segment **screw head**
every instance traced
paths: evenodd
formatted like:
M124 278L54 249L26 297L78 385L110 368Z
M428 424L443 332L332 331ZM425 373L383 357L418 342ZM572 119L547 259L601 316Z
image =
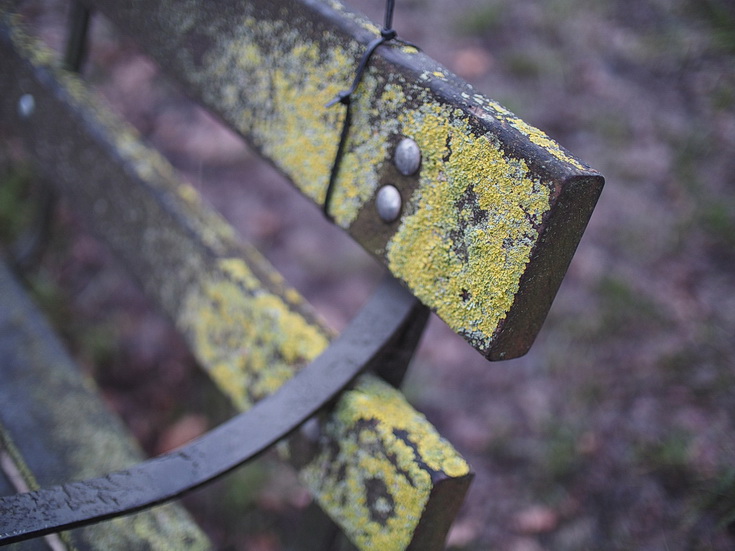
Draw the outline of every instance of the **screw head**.
M35 101L34 97L30 94L24 94L19 98L18 105L18 111L19 115L23 118L28 118L32 115L35 110Z
M394 164L401 174L408 176L415 174L418 170L421 162L421 153L418 144L413 140L409 138L404 138L399 143L396 148L394 155Z
M396 187L392 185L384 185L378 192L376 199L376 208L381 219L386 223L390 223L398 219L401 211L402 203L402 199L400 193Z

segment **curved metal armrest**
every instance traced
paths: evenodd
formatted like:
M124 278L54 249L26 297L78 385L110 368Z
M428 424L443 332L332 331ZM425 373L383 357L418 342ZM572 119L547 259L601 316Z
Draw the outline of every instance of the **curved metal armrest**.
M97 478L0 498L0 546L67 529L79 527L143 509L174 498L222 475L261 453L296 429L305 421L337 396L361 372L377 361L396 335L404 329L418 305L417 300L390 276L386 276L371 298L346 329L325 352L281 387L276 393L259 402L255 406L180 449L140 463L127 470L115 472Z

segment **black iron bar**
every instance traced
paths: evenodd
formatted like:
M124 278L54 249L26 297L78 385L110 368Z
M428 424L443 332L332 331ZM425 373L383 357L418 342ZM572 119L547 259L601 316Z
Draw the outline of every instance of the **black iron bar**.
M415 298L391 277L387 275L368 303L358 314L343 333L324 353L285 384L273 395L259 402L250 410L237 416L182 448L138 464L127 470L116 472L97 478L0 498L0 546L59 531L83 526L137 511L172 499L222 475L258 455L293 431L332 400L364 370L376 362L395 334L402 330L418 304Z

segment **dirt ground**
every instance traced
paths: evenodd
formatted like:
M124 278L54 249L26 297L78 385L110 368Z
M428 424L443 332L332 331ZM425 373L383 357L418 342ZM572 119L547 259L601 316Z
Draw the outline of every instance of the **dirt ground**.
M405 384L408 397L471 462L477 477L448 540L451 550L727 550L735 548L735 122L735 6L728 0L399 0L394 23L398 32L486 94L547 133L606 176L606 188L533 351L519 360L489 364L435 318ZM201 110L192 107L160 75L160 70L99 20L92 29L95 48L88 73L112 103L170 158L244 236L254 241L335 327L342 327L369 293L379 273L369 258L323 221L319 212L285 189L287 185ZM32 281L55 319L86 318L63 329L81 360L98 374L106 394L153 454L208 428L228 412L213 411L186 349L164 321L154 315L99 244L84 233L62 207L52 249ZM194 497L192 504L223 548L277 551L291 546L277 534L310 500L286 468L263 460ZM26 8L51 44L60 42L63 9L54 2L33 1ZM382 21L382 2L353 0L354 8ZM241 525L235 535L223 536L222 518ZM182 395L193 407L182 409Z

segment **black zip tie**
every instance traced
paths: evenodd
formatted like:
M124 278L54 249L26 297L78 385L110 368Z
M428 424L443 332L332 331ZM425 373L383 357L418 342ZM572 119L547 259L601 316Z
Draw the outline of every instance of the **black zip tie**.
M389 41L396 39L397 33L392 28L392 22L395 0L386 0L386 8L383 28L380 32L380 36L370 42L361 59L351 86L348 90L339 92L326 106L328 108L339 103L346 106L338 147L332 167L323 205L323 213L328 220L334 221L330 211L330 205L343 155L352 118L351 109L351 103L352 95L359 85L372 55L379 46Z

